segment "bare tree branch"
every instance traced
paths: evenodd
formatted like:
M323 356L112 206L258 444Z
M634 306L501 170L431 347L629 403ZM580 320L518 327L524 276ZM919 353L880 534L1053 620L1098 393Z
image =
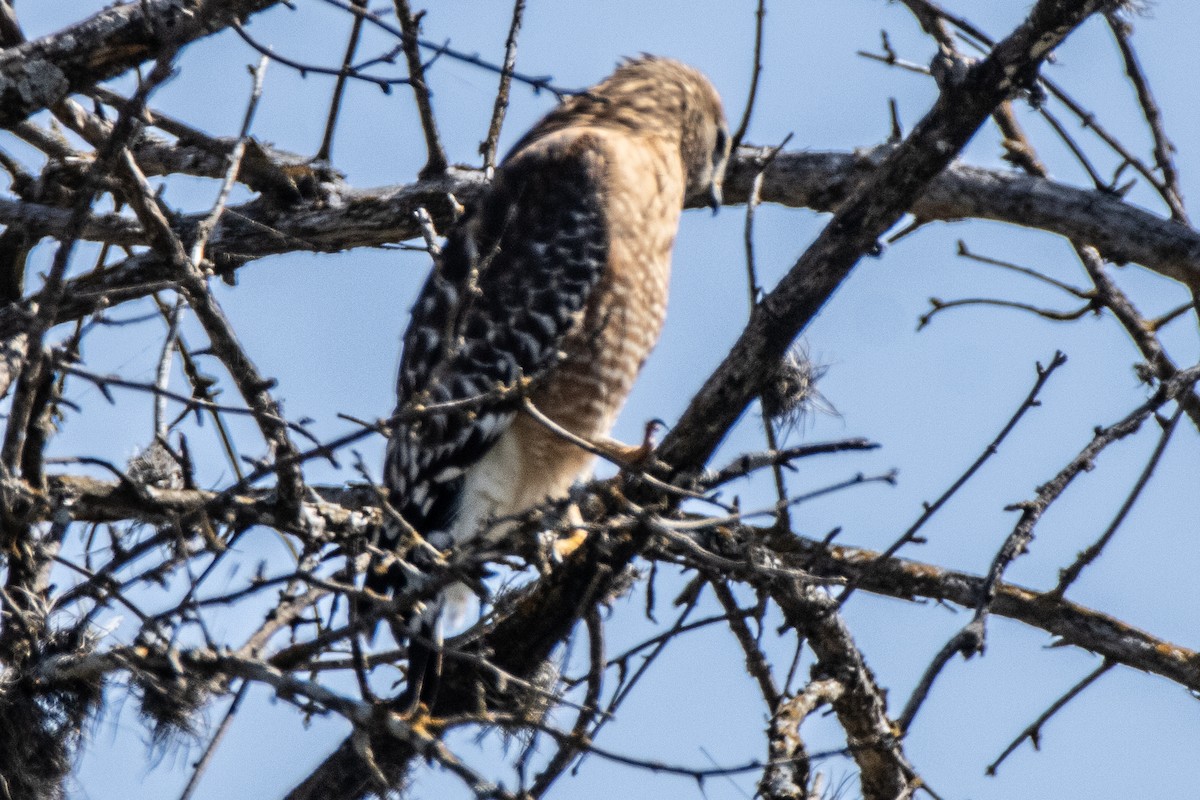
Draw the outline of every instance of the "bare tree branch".
M164 47L179 47L197 39L215 33L248 16L279 4L280 0L145 0L117 5L59 33L0 51L0 127L10 127L42 109L50 107L67 97L158 57Z
M1200 276L1200 232L1157 217L1108 195L1076 189L1042 179L952 164L911 207L921 219L954 221L972 217L1038 228L1078 241L1092 241L1109 260L1137 263L1188 284ZM358 190L326 183L320 200L283 209L264 200L229 208L208 247L222 270L234 269L254 258L291 251L336 252L351 247L377 246L421 236L420 225L412 215L418 208L429 208L440 226L448 195L468 204L482 188L481 172L451 169L451 175L386 189ZM767 168L762 189L764 201L828 211L841 205L849 189L875 164L873 157L814 153L780 153ZM113 265L102 272L71 280L57 321L73 320L93 312L108 298L132 299L149 293L169 282L169 269L153 254L139 254ZM39 236L62 236L68 227L69 213L63 210L0 198L0 224L16 224ZM147 243L146 235L134 221L120 214L93 215L85 221L80 236L127 247ZM743 148L725 186L728 204L745 203L759 151ZM22 306L0 307L0 337L10 336L21 326ZM185 243L202 215L184 217L177 226Z
M937 723L940 710L922 706L948 664L983 648L989 615L1009 618L1046 634L1055 645L1099 654L1104 664L1034 720L1004 754L1037 737L1046 721L1108 668L1120 664L1200 692L1200 655L1062 596L1131 512L1163 502L1144 490L1152 473L1177 470L1178 420L1200 424L1194 320L1179 288L1200 289L1200 234L1188 226L1181 199L1185 182L1157 98L1115 0L1037 0L1025 21L1001 43L934 0L900 0L937 49L929 68L902 60L884 32L879 60L935 80L938 98L906 139L905 96L889 101L892 137L872 149L828 153L738 146L724 180L725 201L749 206L742 235L750 282L750 322L659 449L647 432L641 448L581 436L533 407L519 381L445 404L406 403L391 419L354 420L348 433L316 435L335 408L292 419L282 412L288 389L264 376L210 286L264 256L393 247L439 255L439 238L485 190L512 85L572 94L516 69L516 35L532 8L513 0L502 64L418 36L443 21L400 0L375 9L362 0L322 0L304 21L339 17L350 36L278 61L281 69L322 76L306 122L325 127L317 162L251 138L262 65L240 131L206 132L213 116L162 93L163 111L146 105L149 92L181 68L204 77L188 44L230 26L263 53L295 51L245 23L273 0L139 0L118 5L53 35L27 43L13 1L0 0L0 129L0 179L0 396L11 387L0 473L0 741L0 795L59 800L97 710L128 695L158 743L235 696L247 698L237 724L255 724L253 706L265 690L304 717L335 716L353 732L289 797L340 800L397 791L428 762L478 798L540 799L592 759L696 781L737 775L769 800L821 798L829 757L853 769L861 796L880 800L934 793L905 752L908 729ZM855 414L853 438L819 443L773 424L793 342L860 260L939 221L992 220L1067 237L1088 280L1064 277L1049 256L1030 265L991 240L985 246L1003 284L932 304L1004 323L1014 318L1082 336L1085 316L1130 341L1136 379L1092 436L1039 441L1039 458L1057 455L983 576L894 557L898 547L924 543L925 522L972 501L957 489L969 479L981 483L1022 451L1008 432L1044 395L1054 423L1093 424L1071 375L1038 394L1057 357L996 439L975 424L983 454L883 553L833 543L860 533L864 485L895 481L909 454L880 467L894 429ZM617 464L616 477L579 483L565 496L496 523L478 546L439 547L399 515L354 446L376 451L395 423L500 400L518 402L544 432ZM745 656L736 676L757 687L768 721L757 752L697 767L621 740L665 653L714 624L731 628L725 649ZM887 700L893 661L867 662L851 627L864 605L843 606L853 591L965 609L964 625L932 659L900 714ZM334 134L360 121L340 111L342 90L359 79L415 89L392 96L423 128L389 153L418 175L405 185L353 187L330 161ZM1113 135L1126 120L1102 122L1039 72L1055 47L1090 15L1105 15L1131 91L1128 114L1147 142L1130 148ZM1091 468L1121 479L1099 541L1048 590L1007 584L1008 567ZM500 74L480 169L447 165L426 79L440 56ZM445 660L436 691L425 702L400 708L395 693L409 666L410 625L454 582L477 593L483 611L465 632L414 637ZM779 216L764 205L830 212L823 231L772 290L766 242L786 245L796 233L754 224ZM737 52L753 61L737 138L777 85L764 1ZM121 413L155 414L127 462L98 431L81 452L56 426L103 425L95 409L106 399ZM612 656L610 609L637 584L650 630ZM755 399L767 425L766 451L730 451L714 469L709 458ZM989 117L1010 172L956 163L957 154ZM1045 161L1021 125L1025 97L1071 152ZM500 765L474 766L462 738L495 731L518 742ZM1116 465L1120 446L1150 419L1164 428L1146 463ZM1126 169L1163 197L1169 220L1124 201ZM368 559L405 575L407 586L385 597L362 585ZM836 749L810 752L800 726L825 705ZM320 461L362 477L362 484L314 486ZM155 66L125 96L101 84L151 60ZM1049 180L1064 161L1090 175L1088 189ZM412 556L378 545L383 521L398 526ZM104 332L134 323L140 362ZM808 456L837 453L854 464L835 477ZM188 184L210 186L216 202L178 205ZM997 504L967 509L982 529L1003 511ZM1056 122L1061 101L1093 137ZM244 53L244 43L226 35L207 46ZM268 557L251 540L263 528L275 537ZM369 637L382 621L396 640L377 646ZM679 594L661 625L663 587ZM1114 273L1105 262L1141 264L1147 271ZM898 393L856 374L858 388ZM450 81L437 107L460 100ZM149 296L148 316L124 304ZM797 532L819 518L827 534ZM1104 363L1125 370L1119 347ZM220 731L201 759L213 763ZM202 327L204 348L184 343ZM998 305L1038 315L997 314ZM41 275L43 252L57 253Z

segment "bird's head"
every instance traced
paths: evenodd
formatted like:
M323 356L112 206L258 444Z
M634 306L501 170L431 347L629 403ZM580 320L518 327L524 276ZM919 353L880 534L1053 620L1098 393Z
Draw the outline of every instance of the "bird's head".
M730 154L731 139L720 98L712 84L701 73L679 64L689 74L687 81L683 83L686 100L683 110L681 152L687 180L685 204L701 203L710 207L715 213L721 205L723 181Z
M625 98L631 106L678 139L686 180L685 205L704 204L716 211L722 201L722 184L730 153L730 136L720 96L709 80L699 71L679 61L650 55L644 55L621 64L611 77L596 87L601 93Z
M730 154L730 136L718 104L718 117L705 119L703 125L694 129L697 133L694 142L684 141L682 151L688 180L685 204L689 205L698 202L710 207L715 215L722 202L722 189L724 176Z
M551 133L568 125L589 125L618 128L635 135L666 139L679 147L685 178L685 205L707 205L715 210L720 206L723 179L730 152L730 136L719 94L708 79L697 70L676 60L649 55L623 61L609 78L569 98L542 121L526 139Z

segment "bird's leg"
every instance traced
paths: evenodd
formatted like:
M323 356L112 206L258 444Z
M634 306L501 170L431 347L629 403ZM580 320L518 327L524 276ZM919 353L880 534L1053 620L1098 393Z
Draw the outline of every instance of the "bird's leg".
M556 536L553 542L552 557L553 563L560 563L570 556L586 539L587 533L583 526L583 520L578 505L572 503L566 510L562 520L569 526L566 536Z
M401 714L410 717L418 713L422 705L430 710L436 701L441 678L443 655L443 633L442 628L443 600L440 598L409 624L408 631L398 621L393 624L393 634L399 643L406 639L409 657L405 689L396 702Z
M596 438L592 442L605 458L609 459L623 468L638 467L647 464L657 444L656 435L659 430L666 427L663 421L656 418L648 421L645 425L643 440L639 445L630 445L606 436Z
M652 419L646 423L642 442L637 445L630 445L607 436L594 437L590 442L604 457L624 469L648 466L656 445L656 434L666 424L658 419ZM554 563L561 563L583 543L587 535L582 516L577 504L571 503L563 516L563 521L570 526L566 535L554 537L551 557Z

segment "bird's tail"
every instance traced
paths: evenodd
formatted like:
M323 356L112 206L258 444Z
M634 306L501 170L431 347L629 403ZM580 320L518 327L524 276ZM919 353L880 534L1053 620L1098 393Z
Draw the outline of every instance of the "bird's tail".
M398 701L399 707L405 711L412 711L422 704L431 709L436 700L442 674L443 654L442 626L440 608L417 615L408 638L408 665L406 686Z
M387 618L397 645L407 645L408 655L407 683L398 701L399 708L408 711L414 710L421 702L430 708L436 698L442 667L443 627L442 623L444 596L440 595L428 603L423 610L411 612L400 619ZM373 560L364 579L364 589L381 596L392 595L406 588L407 581L403 571L394 563L389 566ZM377 619L366 632L368 642L373 642L380 620ZM365 613L364 603L359 602L354 605L358 614Z

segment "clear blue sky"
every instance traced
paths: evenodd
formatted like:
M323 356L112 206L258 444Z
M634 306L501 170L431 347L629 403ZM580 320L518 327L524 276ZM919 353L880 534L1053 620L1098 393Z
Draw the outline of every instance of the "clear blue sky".
M1112 320L1090 318L1065 326L994 308L951 311L917 334L929 297L991 296L1066 308L1066 301L1021 278L954 257L957 238L979 252L1034 267L1079 286L1087 283L1067 244L1053 237L990 223L935 224L860 265L803 338L811 355L830 367L820 389L840 414L814 417L790 436L792 443L863 434L885 445L875 454L807 462L788 478L795 493L864 472L900 469L898 487L870 486L801 506L793 514L798 529L817 537L840 525L845 544L885 547L974 459L1024 397L1039 362L1060 348L1071 358L1000 454L930 525L927 544L904 555L959 569L981 572L1014 523L1003 506L1029 497L1086 443L1094 426L1114 422L1146 396L1131 369L1138 355ZM1057 647L1041 631L993 618L985 657L947 667L907 741L907 753L924 778L945 798L1190 796L1200 781L1200 708L1184 689L1119 667L1048 724L1039 754L1026 745L991 779L982 770L1049 702L1099 663L1089 654ZM428 263L426 256L381 250L266 259L241 270L237 289L219 288L220 298L263 372L278 379L289 416L314 418L314 431L328 435L346 430L336 412L372 419L390 411L399 333ZM931 80L857 57L855 50L878 51L882 28L901 57L927 64L933 49L901 6L879 0L804 2L770 2L763 85L749 140L770 145L793 133L789 148L843 150L880 143L889 134L888 97L895 97L906 129L919 120L935 96ZM620 56L650 51L687 60L711 76L735 119L746 101L753 27L753 2L531 2L521 36L518 69L576 88L606 75ZM688 765L733 764L764 756L762 705L729 632L714 628L673 644L600 740L611 749ZM1112 546L1069 596L1185 646L1197 646L1197 528L1190 502L1200 465L1200 436L1182 423L1155 478ZM747 313L740 207L716 216L688 213L678 239L669 323L616 432L630 441L648 418L674 419L741 329ZM308 772L344 735L345 727L319 719L306 729L291 708L255 691L231 731L198 797L277 796ZM1009 571L1010 580L1041 588L1105 527L1155 443L1150 425L1138 436L1111 448L1041 523L1032 551ZM407 86L385 96L369 85L350 84L333 159L352 185L366 187L411 181L424 160L423 143ZM1200 197L1200 146L1192 37L1200 28L1200 5L1161 2L1137 20L1136 42L1174 135L1185 196ZM859 593L845 613L896 714L925 665L967 617L930 604L904 604ZM199 748L168 748L157 762L148 761L133 703L114 706L92 730L71 796L93 800L176 795ZM188 48L179 75L151 104L215 135L236 134L250 83L244 67L258 57L228 33ZM1147 159L1148 141L1107 29L1093 20L1061 50L1050 74ZM285 149L312 154L320 141L332 80L271 66L254 134ZM53 443L55 455L87 454L122 462L150 437L149 406L132 396L109 408L95 390L74 382L67 395L84 406ZM495 75L442 58L430 74L440 126L452 161L476 164L497 84ZM748 797L757 774L697 785L592 759L557 790L568 797ZM298 0L296 12L280 7L255 18L249 31L284 54L331 65L339 61L349 20L316 0ZM427 36L499 62L511 4L489 0L442 0L425 17ZM816 212L763 208L756 229L761 282L769 286L788 269L825 221ZM83 354L93 369L149 379L162 334L151 325L95 333ZM1177 286L1130 266L1115 273L1150 317L1187 299ZM1010 31L1030 3L953 0L945 4L997 37ZM30 36L49 33L103 3L39 3L25 0L16 6ZM1034 141L1058 180L1085 184L1086 178L1040 121L1021 108ZM639 593L615 606L609 629L612 653L648 634ZM551 106L554 97L515 87L501 150ZM188 211L207 207L216 188L209 181L170 181L165 198ZM1189 317L1163 333L1181 364L1198 357L1194 324ZM1003 169L996 134L985 128L963 155L971 163ZM228 478L207 428L189 433L213 484ZM276 538L266 533L248 538L244 569L285 556ZM837 725L817 717L803 728L813 751L841 746ZM749 415L721 453L762 448L757 417ZM428 771L415 784L419 796L461 796L456 781ZM456 740L473 764L497 763L499 744ZM745 507L770 503L770 486L739 486ZM352 481L354 474L314 464L311 481ZM660 619L671 619L672 577L658 586ZM362 445L367 464L378 464L382 441ZM1116 165L1099 147L1090 147L1103 173ZM254 620L224 620L230 639ZM1162 212L1139 186L1130 199ZM787 645L776 639L770 653L786 665ZM831 761L835 783L853 764ZM245 425L241 441L256 442L257 432ZM360 53L382 42L371 33Z

